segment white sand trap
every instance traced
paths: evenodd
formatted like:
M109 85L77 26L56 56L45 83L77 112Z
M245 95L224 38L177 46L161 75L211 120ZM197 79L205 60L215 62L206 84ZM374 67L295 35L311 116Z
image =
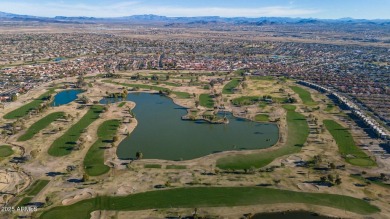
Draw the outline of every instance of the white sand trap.
M84 191L72 197L64 199L62 202L63 205L70 205L82 200L90 198L94 197L93 196L93 192L89 191Z
M303 160L302 159L300 156L295 155L291 155L289 156L285 159L282 160L282 164L283 163L288 166L295 166L295 162L299 162Z
M297 185L300 190L308 192L306 191L319 191L319 187L315 185L308 183L298 183Z
M126 195L134 193L136 190L137 189L131 186L122 186L120 187L119 187L116 193L116 195Z

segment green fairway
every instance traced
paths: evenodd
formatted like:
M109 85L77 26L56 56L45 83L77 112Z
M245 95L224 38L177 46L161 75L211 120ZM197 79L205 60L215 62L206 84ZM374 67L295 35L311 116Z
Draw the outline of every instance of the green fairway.
M137 87L141 89L146 89L160 91L165 91L170 89L162 87L152 85L140 84L130 84L124 83L114 82L110 80L103 80L103 82L108 83L110 83L123 86L130 87Z
M214 106L214 102L211 96L212 95L206 94L201 94L199 97L200 105L204 107L211 108L215 107Z
M50 114L38 121L31 125L28 129L23 135L18 138L18 141L25 141L30 139L36 134L45 128L51 123L56 120L60 118L63 118L65 114L62 112L56 112Z
M27 104L26 104L15 110L10 112L3 116L4 119L15 119L23 117L27 115L28 115L29 111L30 111L39 107L50 95L54 93L54 89L52 89L48 91L40 96L36 99Z
M275 77L273 76L250 76L250 79L253 80L265 80L270 81L275 80Z
M160 169L161 169L162 166L159 164L145 164L144 167L145 168Z
M104 155L105 147L108 147L113 138L116 134L118 128L120 124L120 120L109 120L104 122L99 126L97 134L99 139L91 146L86 155L84 159L84 167L87 174L91 176L96 176L101 175L108 172L110 168L104 164Z
M253 167L260 168L265 166L272 162L275 158L289 154L296 153L300 151L307 138L309 134L309 128L307 122L305 118L302 114L295 112L295 106L285 105L285 108L287 108L287 118L288 134L286 142L284 146L276 150L264 152L259 152L251 154L245 155L235 155L222 158L217 161L217 166L218 168L227 170L228 169L236 170L249 169Z
M268 122L269 120L269 115L265 114L257 114L255 117L255 121L262 122Z
M183 99L189 99L191 97L189 93L185 92L172 91L172 93L176 95L178 98Z
M30 189L26 190L26 194L29 196L34 196L38 194L50 181L51 180L37 180L28 188Z
M327 104L327 107L323 110L327 112L331 112L335 107L335 105L331 104Z
M296 86L290 86L291 89L296 93L297 93L305 105L313 106L318 104L312 99L310 92L300 87Z
M166 169L187 169L187 166L183 165L168 165L167 164Z
M234 93L233 90L235 88L239 85L240 80L238 79L234 79L232 80L223 87L222 94L232 94Z
M136 84L130 84L114 82L108 80L104 80L103 82L115 84L123 86L132 87L137 87L143 89L147 89L159 91L170 91L174 94L179 98L184 99L188 99L191 97L189 93L176 91L171 91L170 89L152 85ZM165 82L164 84L165 84L173 86L174 83ZM176 84L178 86L182 86L180 85ZM168 83L170 84L167 84Z
M296 106L294 105L283 105L282 107L288 111L295 111L296 110Z
M90 212L97 210L130 211L133 210L158 209L169 208L189 208L212 207L235 206L241 206L265 204L288 203L300 203L318 205L336 208L364 215L375 213L380 211L378 208L363 200L347 196L319 193L308 193L274 189L273 188L251 187L196 187L192 188L183 188L164 190L160 190L125 196L110 197L102 196L81 201L69 206L61 206L50 209L42 214L39 218L46 219L59 219L74 218L83 219L90 218Z
M162 81L158 83L163 84L170 86L177 87L181 87L182 85L178 83L170 82Z
M54 156L64 156L70 154L72 150L77 143L76 143L83 131L93 122L100 117L99 116L99 115L102 111L104 107L100 105L93 105L89 110L80 120L69 129L60 137L55 140L50 147L48 151L49 155Z
M246 71L247 70L240 69L233 72L233 73L238 76L243 76Z
M332 120L324 120L324 125L332 135L338 145L339 151L345 158L347 162L353 165L360 166L374 166L377 164L356 145L352 136L350 132L345 128L338 123Z
M31 202L31 200L34 198L32 197L25 197L15 206L20 207L24 206Z
M3 145L1 146L0 147L0 157L7 157L13 154L15 152L12 149L12 147L7 145Z
M260 101L260 97L258 96L243 96L236 98L232 99L231 103L237 106L251 105L256 103Z
M174 94L179 98L184 99L188 99L191 97L189 93L176 91L171 91L170 89L152 85L136 84L130 84L114 82L108 80L104 80L103 82L115 84L123 86L132 87L137 87L143 89L147 89L159 91L170 91ZM165 82L165 84L173 86L174 83ZM177 84L176 84L178 86L182 86ZM167 84L168 83L170 84Z

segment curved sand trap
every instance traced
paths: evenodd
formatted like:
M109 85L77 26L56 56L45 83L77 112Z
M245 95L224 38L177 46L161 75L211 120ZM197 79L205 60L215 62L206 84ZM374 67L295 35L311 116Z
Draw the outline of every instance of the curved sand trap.
M308 183L298 183L297 185L299 189L306 192L311 191L319 191L319 187L315 185Z
M84 191L72 197L64 199L62 202L63 205L70 205L82 200L86 199L91 198L93 197L93 193L90 191Z
M289 156L285 159L282 160L282 164L283 163L287 166L289 166L293 167L297 164L294 163L302 161L302 158L299 156L295 155L291 155Z

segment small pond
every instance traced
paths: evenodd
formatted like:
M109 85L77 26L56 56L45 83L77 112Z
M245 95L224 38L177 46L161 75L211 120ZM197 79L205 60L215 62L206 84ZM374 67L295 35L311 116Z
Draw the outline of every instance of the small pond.
M77 95L85 91L81 90L65 90L56 94L52 103L51 102L51 106L59 106L67 104L77 99L78 98Z

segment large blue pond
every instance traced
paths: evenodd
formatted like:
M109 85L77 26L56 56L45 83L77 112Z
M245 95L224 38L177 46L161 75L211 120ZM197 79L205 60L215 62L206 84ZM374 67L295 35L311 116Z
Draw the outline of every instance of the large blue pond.
M248 120L237 118L228 113L226 115L229 120L229 124L211 124L204 122L183 121L180 117L187 113L186 109L175 104L170 98L156 94L142 93L131 93L127 96L127 100L135 102L136 106L134 110L138 124L134 131L126 139L122 141L118 147L117 152L118 157L124 159L134 158L137 151L141 151L146 159L188 160L223 151L253 149L267 148L275 144L278 139L278 125L253 122ZM121 99L108 98L100 101L104 104L122 101Z

